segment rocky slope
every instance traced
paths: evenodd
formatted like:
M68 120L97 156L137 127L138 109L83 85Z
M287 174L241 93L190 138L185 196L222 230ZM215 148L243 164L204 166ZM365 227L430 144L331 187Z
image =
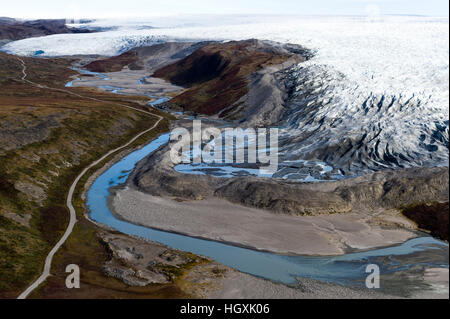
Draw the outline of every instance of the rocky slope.
M235 41L224 43L213 43L204 46L185 58L173 64L167 66L156 71L153 76L164 78L177 85L188 88L185 92L174 98L171 103L182 110L209 115L219 115L225 117L241 108L245 108L241 100L249 93L252 76L257 72L278 65L288 66L305 60L307 51L298 46L282 45L255 40L247 40L245 41Z
M448 176L448 168L416 169L378 172L349 180L314 184L300 184L252 179L235 179L215 191L215 195L245 205L269 209L279 213L297 214L344 213L349 211L368 210L374 212L380 209L394 209L419 203L428 203L436 201L443 202L448 202L449 181Z

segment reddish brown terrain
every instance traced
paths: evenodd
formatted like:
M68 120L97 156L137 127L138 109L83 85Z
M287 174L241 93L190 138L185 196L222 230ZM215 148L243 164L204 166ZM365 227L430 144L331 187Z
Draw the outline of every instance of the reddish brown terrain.
M226 43L213 43L204 46L185 58L175 63L162 68L156 71L153 76L166 79L174 84L189 88L184 93L177 96L171 101L174 105L187 111L192 111L209 115L216 114L236 102L248 93L249 76L254 73L266 67L280 64L293 57L294 54L268 46L257 40L248 40L246 41L234 41ZM302 58L297 56L299 60Z
M94 61L86 65L85 68L93 72L118 72L122 70L125 66L129 66L129 68L133 70L142 69L134 64L134 63L138 61L138 55L136 50L130 50L118 56L113 57L101 60Z

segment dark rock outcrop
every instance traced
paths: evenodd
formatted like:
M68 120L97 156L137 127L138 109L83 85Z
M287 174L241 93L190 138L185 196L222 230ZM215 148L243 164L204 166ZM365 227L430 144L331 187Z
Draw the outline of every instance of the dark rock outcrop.
M233 202L247 206L270 210L277 213L293 215L311 215L341 213L346 213L351 211L351 205L337 194L324 191L308 189L298 185L268 180L258 180L254 179L238 178L219 188L215 191L215 195Z
M71 28L66 26L66 20L62 19L46 19L27 21L21 21L9 18L0 18L0 39L5 39L14 41L27 38L66 33L86 33L95 32L87 29Z
M402 211L403 215L416 222L419 228L430 232L432 236L437 237L449 241L449 202L445 203L441 203L421 204L414 206L406 208Z
M449 189L448 168L416 168L392 171L386 171L369 174L357 178L341 181L321 183L305 184L248 178L233 179L228 183L215 191L215 195L229 200L233 202L255 207L268 209L279 213L300 214L344 213L361 209L372 211L379 209L395 209L419 203L442 202L448 201L449 195Z

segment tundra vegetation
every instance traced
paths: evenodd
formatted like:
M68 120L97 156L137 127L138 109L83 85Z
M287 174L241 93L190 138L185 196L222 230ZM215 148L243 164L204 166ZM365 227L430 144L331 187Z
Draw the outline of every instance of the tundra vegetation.
M68 212L65 205L66 196L71 183L83 168L109 150L118 147L155 123L156 118L115 104L119 103L145 109L146 97L117 95L86 88L73 88L67 89L80 95L98 99L104 102L87 99L49 88L65 89L64 84L76 73L70 69L71 60L23 58L27 69L27 79L50 88L38 87L22 80L22 63L14 56L0 52L0 265L0 297L14 298L39 275L46 255L63 233L68 221ZM102 259L107 258L107 253L96 236L96 228L82 218L68 242L57 256L54 266L56 273L67 266L57 262L72 260L69 256L77 255L83 274L96 272L96 276L101 276ZM153 131L137 140L133 146L145 143L159 133L168 129L167 114L166 119ZM82 204L78 198L78 208L82 209ZM59 280L58 275L51 280Z

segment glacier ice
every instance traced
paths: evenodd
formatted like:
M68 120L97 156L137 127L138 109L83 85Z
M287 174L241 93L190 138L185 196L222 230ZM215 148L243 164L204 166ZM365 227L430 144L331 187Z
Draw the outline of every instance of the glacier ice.
M3 51L21 55L31 55L40 50L44 52L41 56L56 56L82 54L116 55L134 47L168 41L227 40L240 40L252 38L302 45L314 51L315 55L312 59L286 71L294 92L288 104L291 113L284 128L284 135L289 142L284 145L284 151L298 159L318 159L344 168L346 172L392 167L448 165L449 113L449 18L397 16L387 16L371 22L364 17L250 16L198 17L164 17L145 20L113 20L92 22L92 26L99 28L113 28L113 30L99 33L54 35L11 42L2 47Z

